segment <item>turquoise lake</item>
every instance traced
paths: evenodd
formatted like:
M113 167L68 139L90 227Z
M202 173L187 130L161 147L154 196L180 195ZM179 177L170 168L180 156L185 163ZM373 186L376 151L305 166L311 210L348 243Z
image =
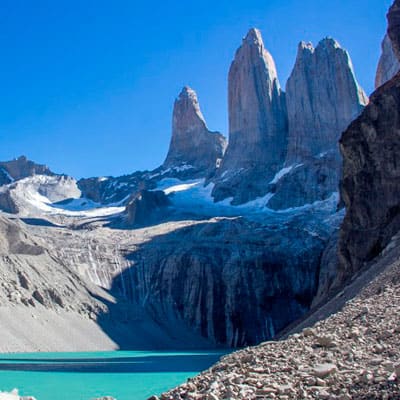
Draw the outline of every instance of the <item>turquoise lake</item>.
M216 351L192 352L157 352L135 351L119 351L115 352L71 353L54 353L0 354L0 391L8 391L18 387L20 395L32 395L38 400L90 400L96 397L105 396L112 396L119 400L145 400L152 395L157 395L182 383L199 372L211 366L225 353Z

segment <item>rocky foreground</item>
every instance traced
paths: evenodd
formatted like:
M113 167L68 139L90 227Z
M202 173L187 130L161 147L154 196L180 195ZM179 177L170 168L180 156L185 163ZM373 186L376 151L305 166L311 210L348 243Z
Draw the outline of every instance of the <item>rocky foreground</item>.
M258 346L245 349L224 357L216 365L179 387L161 396L161 400L196 399L331 399L345 400L358 399L400 399L400 364L399 360L400 330L400 251L396 239L384 254L364 273L357 278L345 289L318 311L318 315L311 315L308 321L321 317L321 312L332 313L330 317L289 336L286 340L274 342L265 342ZM359 287L364 285L364 289L357 295ZM341 310L335 313L341 304L345 304Z

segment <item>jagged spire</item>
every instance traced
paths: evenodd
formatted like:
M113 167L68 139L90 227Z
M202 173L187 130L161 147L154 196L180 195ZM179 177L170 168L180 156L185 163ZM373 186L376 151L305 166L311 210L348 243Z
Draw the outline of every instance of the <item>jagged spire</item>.
M298 47L298 52L294 68L287 82L286 93L289 127L289 134L288 153L286 165L290 165L294 163L330 150L334 150L338 153L337 142L342 132L347 126L360 112L367 103L368 99L356 80L350 57L346 50L342 49L339 43L334 38L325 38L318 43L315 49L311 43L301 42Z
M215 168L218 159L221 159L226 146L224 137L219 132L210 132L207 127L204 117L201 111L197 95L195 91L188 86L184 86L174 104L172 123L172 135L168 154L164 163L164 168L179 167L185 166L205 171Z

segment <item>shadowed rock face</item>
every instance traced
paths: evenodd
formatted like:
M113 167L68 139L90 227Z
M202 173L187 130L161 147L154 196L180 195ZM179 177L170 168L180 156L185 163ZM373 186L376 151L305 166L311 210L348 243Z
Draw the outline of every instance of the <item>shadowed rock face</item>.
M234 197L234 203L242 203L261 194L265 189L267 183L281 167L285 158L287 142L287 124L285 98L280 86L274 61L270 53L265 49L260 32L252 28L243 40L242 45L237 51L229 72L228 85L229 125L229 144L221 166L217 173L216 186L213 192L213 196L217 201L230 196Z
M176 100L174 106L172 128L172 135L168 154L163 165L164 169L177 167L186 168L194 167L194 170L207 171L211 171L215 169L218 161L222 159L226 144L226 140L220 133L209 131L199 105L198 99L195 91L188 87L184 87L178 98Z
M325 200L332 196L334 192L338 192L338 186L340 175L340 162L336 152L330 151L319 157L311 158L302 163L295 164L292 169L275 183L271 185L270 191L275 194L268 200L268 207L275 210L286 209L294 207L299 207L319 201Z
M163 191L151 191L143 190L136 195L126 206L126 221L129 226L140 226L157 222L165 215L167 206L170 205L170 201Z
M369 100L357 82L349 54L333 39L327 38L320 42L315 49L310 43L300 43L296 62L286 87L286 96L289 126L288 152L286 161L286 165L304 161L309 157L313 157L327 151L334 150L338 151L337 143L343 130L358 116Z
M225 219L181 229L147 243L131 255L134 266L125 272L123 277L114 282L124 281L128 291L127 296L132 303L144 305L147 311L155 320L168 326L177 321L183 322L196 332L216 343L231 346L241 346L255 344L271 338L284 327L307 311L316 289L319 260L327 238L321 231L319 235L312 235L306 230L298 227L299 220L287 226L266 228L261 225L241 219Z
M400 69L400 63L394 53L392 44L390 39L388 35L386 34L382 43L382 53L379 62L376 75L375 86L377 88L385 83L391 79Z
M376 90L371 97L370 103L358 119L354 121L343 135L340 143L344 160L341 187L341 192L347 211L340 233L339 246L340 268L338 280L342 281L348 278L362 267L364 263L374 258L383 250L400 228L400 73ZM388 31L396 56L400 58L400 1L395 1L388 14Z
M392 80L379 88L371 97L370 104L358 119L352 123L340 141L344 159L341 192L347 211L342 227L339 248L341 259L342 274L347 277L361 268L364 262L372 259L379 254L389 242L391 238L400 228L400 76L396 75Z

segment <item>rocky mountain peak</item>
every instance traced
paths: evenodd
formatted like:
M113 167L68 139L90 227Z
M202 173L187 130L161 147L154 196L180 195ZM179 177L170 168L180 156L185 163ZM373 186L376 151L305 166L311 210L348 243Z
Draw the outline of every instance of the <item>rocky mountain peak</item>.
M169 150L163 168L167 169L172 168L192 168L203 172L215 169L218 160L222 158L226 145L226 139L218 132L212 132L208 130L204 117L201 111L197 95L195 91L189 87L185 86L175 101L174 106L172 124L172 135Z
M15 180L19 180L30 176L39 175L47 175L51 176L56 175L45 165L38 164L28 159L26 156L23 155L10 161L0 162L0 185L11 183Z
M230 67L228 80L229 144L221 166L218 171L216 185L212 194L217 201L227 197L233 197L234 203L242 203L265 192L265 182L272 178L283 162L285 157L287 142L287 125L286 110L284 94L281 90L274 60L271 54L265 48L260 31L256 29L251 29L243 40ZM238 176L237 171L243 171ZM247 179L243 174L248 175Z
M319 42L315 49L311 43L300 42L295 65L286 85L286 96L289 126L288 154L286 164L290 165L303 160L308 157L317 155L327 151L334 150L338 153L337 142L341 133L355 117L357 117L369 100L357 82L350 57L347 51L343 49L337 41L331 38L325 38Z
M256 28L250 28L248 32L243 40L243 42L249 45L254 45L262 47L264 46L262 36L260 30Z
M361 112L368 100L365 94L357 83L349 54L340 45L336 40L328 37L320 41L315 48L311 43L301 42L298 47L298 52L294 68L288 80L286 88L286 100L288 116L289 135L288 140L288 150L284 167L271 182L274 187L270 190L275 194L268 200L268 207L275 209L283 209L302 206L320 200L326 200L337 190L339 181L341 164L339 153L338 142L341 133L356 116Z
M231 71L239 63L246 65L246 63L254 63L256 64L261 62L265 70L266 79L268 80L271 87L269 93L271 98L274 84L275 84L277 89L280 89L280 86L275 62L271 54L265 47L261 33L258 29L252 27L242 41L242 46L238 48L233 62L231 66Z
M180 93L174 104L173 121L173 132L175 135L184 136L190 131L194 131L199 128L203 129L207 129L206 123L203 115L201 111L197 95L195 91L186 85Z

